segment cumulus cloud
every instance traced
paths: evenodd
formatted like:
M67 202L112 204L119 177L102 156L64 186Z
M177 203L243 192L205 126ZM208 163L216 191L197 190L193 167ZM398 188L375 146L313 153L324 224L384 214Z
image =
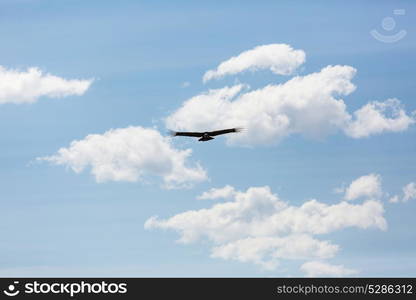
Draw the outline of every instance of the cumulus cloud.
M267 269L274 269L278 263L278 259L320 259L332 257L338 250L338 246L326 241L317 240L313 236L333 232L347 227L386 229L387 224L383 216L384 210L382 202L374 200L368 200L360 204L353 205L345 201L330 205L314 200L310 200L299 206L290 205L271 192L268 186L262 187L252 187L243 192L234 190L230 200L216 204L208 208L183 212L166 219L161 219L156 216L149 218L144 225L146 229L154 228L176 230L180 235L180 243L191 243L206 239L213 243L212 257L255 263Z
M267 45L258 46L250 50L241 53L223 62L214 70L210 70L205 73L202 80L205 82L215 78L220 78L225 76L239 73L247 70L254 71L262 69L270 69L273 73L283 75L288 75L292 73L301 65L305 62L305 53L301 50L295 50L290 46L286 44L271 44Z
M359 177L355 180L346 188L345 195L345 200L354 200L361 197L366 197L371 198L376 197L380 197L382 193L381 182L381 176L377 174L371 174Z
M31 103L37 101L40 97L45 96L53 98L59 98L71 95L80 95L84 94L91 84L93 80L66 79L56 76L50 74L44 73L39 69L35 67L29 68L25 71L21 71L9 69L0 66L0 104L7 103Z
M250 262L258 265L267 270L274 270L278 265L278 259L294 259L325 258L333 257L339 249L339 246L331 244L330 242L317 240L306 234L296 234L283 237L249 237L214 247L211 256L214 258L221 258L227 260L236 260L242 262Z
M398 99L389 99L383 102L372 101L350 115L343 98L354 91L356 87L351 81L357 70L350 66L330 65L317 72L302 76L296 76L281 84L271 84L251 91L247 85L238 84L217 89L213 89L195 96L187 100L175 111L166 118L165 122L167 127L174 130L203 131L231 127L242 127L246 130L236 134L225 136L229 144L250 145L275 143L290 135L297 134L312 138L320 139L337 132L342 132L351 138L361 138L385 132L396 132L405 130L416 121L413 116L407 114ZM209 72L206 74L218 74Z
M212 90L207 93L196 96L184 102L182 106L166 119L167 126L176 130L207 130L239 126L244 127L244 131L238 134L228 136L229 142L248 145L272 143L292 134L298 133L311 137L321 137L337 130L345 124L351 118L345 109L345 105L342 99L336 99L334 95L345 95L351 93L356 87L349 81L355 73L355 68L347 66L329 66L316 73L295 77L283 84L266 86L257 90L240 93L245 86L239 85Z
M308 277L325 277L329 276L338 277L343 277L356 274L358 272L355 270L346 268L342 265L333 265L325 262L319 261L310 261L303 264L300 269L305 272Z
M222 188L211 188L209 191L205 192L196 198L199 199L203 200L210 199L208 200L224 198L225 199L230 198L236 194L236 191L233 186L227 185Z
M411 116L407 115L400 102L398 99L389 99L383 102L374 101L367 104L358 110L354 112L354 119L349 123L345 129L346 134L354 138L358 138L367 137L373 134L379 134L385 132L398 132L406 130L410 125L415 123L415 121Z
M58 149L57 154L37 159L48 161L54 164L67 166L78 174L88 167L92 168L91 173L95 178L97 182L114 181L128 181L133 182L141 180L146 176L161 176L167 188L182 187L192 183L208 179L205 170L198 164L187 166L187 160L191 154L192 149L180 150L173 148L169 137L164 137L155 129L139 127L137 126L110 130L102 134L90 134L83 139L71 142L70 147Z

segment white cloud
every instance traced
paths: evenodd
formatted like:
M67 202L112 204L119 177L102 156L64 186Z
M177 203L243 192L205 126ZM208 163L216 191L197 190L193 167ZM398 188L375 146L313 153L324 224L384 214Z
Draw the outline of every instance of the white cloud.
M91 84L93 80L66 79L49 74L45 74L37 68L33 67L26 70L28 71L9 70L1 66L0 67L0 104L7 103L31 103L37 101L40 97L45 96L53 98L59 98L71 95L80 95L84 94Z
M413 116L407 114L397 99L389 99L383 102L373 102L366 104L352 114L349 113L342 97L350 94L355 90L355 86L351 81L357 70L350 66L335 65L326 67L317 72L302 76L297 76L281 84L271 84L252 91L247 85L238 84L233 86L210 90L186 100L181 107L168 116L165 121L167 127L174 130L201 131L213 130L232 127L242 127L246 129L240 133L226 136L228 143L242 145L273 144L290 135L298 134L311 138L321 139L326 136L340 131L352 138L361 138L384 132L396 132L405 130L416 121ZM217 73L222 74L226 71Z
M390 198L389 199L388 201L391 203L398 203L400 200L398 196L399 195L396 195Z
M355 270L346 268L342 265L334 265L319 261L311 261L303 264L300 269L305 272L308 277L325 277L329 276L338 277L343 277L356 274L358 272Z
M367 104L360 109L354 112L354 120L349 123L345 130L346 134L354 138L358 138L367 137L373 134L379 134L385 132L397 132L406 130L411 124L415 123L415 121L411 116L407 115L405 111L402 107L398 99L389 99L384 102L373 101ZM385 115L390 113L391 117Z
M235 85L235 86L212 90L206 93L195 96L186 102L183 107L167 118L166 123L168 128L177 130L182 129L202 130L219 129L219 127L223 126L223 121L218 124L215 124L215 115L222 111L228 110L228 100L235 96L243 89L244 85Z
M283 84L277 85L269 85L263 88L238 95L244 86L240 85L211 90L207 93L196 96L183 103L182 107L169 116L166 120L167 127L177 130L207 130L239 126L244 127L244 131L227 137L230 142L248 145L273 143L289 135L298 133L311 137L322 137L341 128L350 118L342 99L335 99L334 95L345 95L351 93L356 87L349 81L355 73L355 69L348 66L329 66L316 73L295 77Z
M95 178L97 182L114 181L128 181L132 182L141 180L146 176L161 176L166 186L171 188L184 186L193 182L198 182L208 179L205 170L197 164L192 167L187 166L186 162L192 151L191 149L181 150L176 149L171 145L170 138L164 137L155 129L139 127L128 127L126 128L109 130L103 134L90 134L81 140L72 142L68 148L62 148L54 155L37 159L45 160L58 165L65 165L71 168L75 173L81 173L86 167L91 167L91 173Z
M222 198L225 199L230 198L236 194L236 191L233 186L227 185L222 188L213 188L197 197L197 199L205 200L209 200Z
M345 200L354 200L361 197L366 197L370 198L375 197L380 197L382 193L381 182L381 176L377 174L371 174L359 177L351 183L345 192Z
M403 187L403 193L404 195L402 200L404 201L402 202L407 202L407 201L412 199L416 199L416 184L413 182L410 183Z
M410 183L406 185L402 188L403 194L402 198L397 195L394 196L389 199L389 202L392 203L406 202L412 199L416 199L416 185L414 182L410 182Z
M215 258L221 258L227 260L236 260L242 262L250 262L258 265L267 270L274 270L278 265L278 259L298 259L321 258L329 258L334 256L337 252L339 247L327 241L321 241L314 239L310 236L305 234L296 234L283 237L249 237L214 247L211 256Z
M270 69L274 74L288 75L292 73L301 65L305 62L305 53L301 50L294 50L291 46L284 44L270 44L255 47L255 48L241 53L237 56L231 58L223 62L214 70L210 70L205 73L203 77L203 82L216 78L220 78L226 75L233 75L247 70L254 71L261 69Z
M292 206L278 198L278 196L272 193L269 187L251 187L245 192L235 191L231 200L215 204L209 208L187 211L166 219L161 219L154 217L149 218L144 225L146 229L158 228L176 230L180 235L179 242L190 243L205 239L213 242L212 256L256 263L268 269L274 269L277 265L277 260L282 258L291 259L301 258L305 259L324 258L332 257L338 249L338 245L333 245L327 241L316 240L311 236L328 233L348 227L387 229L387 224L383 216L384 210L382 203L374 200L369 200L361 204L354 205L343 201L339 203L330 205L313 200L309 200L300 206Z

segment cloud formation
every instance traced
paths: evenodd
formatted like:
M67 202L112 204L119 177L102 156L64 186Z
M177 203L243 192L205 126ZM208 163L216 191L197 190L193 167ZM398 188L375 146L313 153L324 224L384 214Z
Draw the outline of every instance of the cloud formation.
M391 203L396 203L400 202L400 200L398 196L399 195L395 195L391 197L391 199L390 197L388 201Z
M412 199L416 199L416 184L413 182L410 183L403 187L403 192L404 196L403 197L403 201L406 202Z
M416 199L416 184L413 182L408 183L410 184L405 185L402 189L403 195L401 198L397 195L394 196L389 199L389 202L394 203L404 202L408 202L409 200Z
M213 247L211 257L216 258L221 258L227 260L234 260L242 262L250 262L258 265L267 270L275 270L279 263L279 259L292 259L297 260L301 259L320 258L324 259L333 257L339 251L339 246L329 243L331 242L317 240L306 234L294 234L283 237L250 237Z
M206 180L207 176L205 170L198 164L187 166L187 160L191 154L192 149L180 150L173 148L169 137L164 137L155 129L139 127L137 126L110 130L102 134L91 134L80 140L71 142L70 147L58 149L57 154L37 159L48 161L54 164L67 166L78 174L88 167L92 168L91 173L95 178L97 182L114 181L128 181L133 182L141 180L147 176L161 176L166 187L170 188L183 187L195 182Z
M213 130L224 128L243 127L245 130L237 134L226 136L228 143L242 145L271 144L278 142L284 138L294 134L298 134L310 138L320 139L337 132L342 132L351 138L362 138L385 132L397 132L406 130L409 126L415 123L414 117L406 113L398 99L389 99L383 102L370 102L351 114L347 111L347 107L342 97L351 94L356 88L351 80L356 73L356 69L350 66L342 65L330 65L316 72L302 76L296 76L281 84L271 84L255 90L249 90L248 85L240 84L210 90L195 96L182 103L181 107L168 116L165 121L167 127L174 130L200 131ZM232 71L217 71L222 69L204 74L210 78L217 74L232 74ZM239 61L239 56L223 63ZM262 51L255 51L257 57L264 55ZM273 48L268 49L273 52Z
M346 134L354 138L358 138L367 137L374 134L380 134L384 132L398 132L406 130L410 125L415 123L415 121L411 116L407 115L400 102L398 99L389 99L383 102L374 101L367 104L358 110L354 112L354 119L348 123L345 129ZM391 115L391 117L387 117L386 115Z
M221 199L227 199L233 197L237 192L234 187L230 186L231 185L227 185L222 188L213 188L197 197L197 199L204 200Z
M361 197L373 198L377 198L381 196L382 192L381 185L381 176L377 174L371 174L362 176L353 181L346 189L345 194L345 200L354 200Z
M21 71L9 69L0 66L0 104L9 103L32 103L37 101L40 97L45 96L53 98L59 98L72 95L82 95L87 91L93 80L66 79L49 74L45 74L39 69L35 67L29 68L25 71Z
M384 211L383 204L376 200L367 200L360 204L351 204L345 201L330 205L318 201L314 199L307 201L300 206L294 206L281 200L277 195L272 193L268 186L248 188L245 192L237 191L229 186L222 189L214 189L206 193L204 198L211 199L215 197L222 198L226 195L230 200L215 204L208 208L186 211L165 219L161 219L156 216L149 218L144 225L146 229L168 229L177 231L180 235L179 241L183 243L192 243L202 240L209 240L213 245L211 253L211 257L255 263L268 270L274 270L278 265L279 259L325 259L333 257L339 251L339 246L325 240L320 240L314 237L349 227L353 227L365 229L370 228L385 230L388 226L383 216Z
M214 70L210 70L205 73L203 77L203 81L206 82L212 79L219 78L229 75L233 75L247 70L254 71L262 69L270 69L274 74L287 75L292 74L297 68L305 62L305 54L303 50L296 50L286 44L271 44L267 45L258 46L250 50L245 51L223 62Z
M333 265L325 262L319 261L310 261L303 264L300 268L308 277L325 277L329 276L334 277L343 277L356 274L358 271L351 269L347 268L342 265Z

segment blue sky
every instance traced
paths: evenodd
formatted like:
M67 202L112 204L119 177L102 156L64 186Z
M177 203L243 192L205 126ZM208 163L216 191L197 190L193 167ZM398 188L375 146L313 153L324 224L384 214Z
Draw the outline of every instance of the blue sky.
M66 97L56 97L51 94L38 94L32 103L17 103L0 92L0 125L3 130L0 146L0 240L0 276L306 276L301 266L312 260L350 270L359 276L413 276L416 269L414 219L415 199L393 203L388 201L394 194L403 199L403 187L416 180L416 129L413 123L401 130L388 130L362 138L350 137L341 130L318 139L306 138L297 133L265 145L229 145L225 136L203 144L189 138L171 140L169 146L178 151L193 149L186 162L191 169L198 162L206 173L207 180L196 180L186 188L167 189L158 173L140 179L98 182L87 166L82 173L72 172L71 161L58 165L35 159L54 156L60 148L69 148L72 141L85 139L88 134L103 134L111 129L139 126L167 135L165 119L181 108L188 99L207 91L241 83L250 85L249 90L261 89L270 84L283 84L295 76L307 76L329 65L348 65L358 70L351 80L357 89L349 94L333 97L343 99L351 115L369 102L397 98L409 118L416 109L414 87L415 73L415 4L410 1L352 1L348 3L319 1L208 2L168 1L155 4L133 1L90 1L0 0L1 66L7 71L26 72L28 67L37 67L45 73L67 79L92 80L88 88L70 87L71 91ZM208 238L186 244L176 242L181 236L174 225L166 230L144 228L145 221L156 214L162 221L191 210L208 209L227 200L197 200L198 196L211 189L229 185L242 193L251 187L266 186L291 207L298 207L313 198L327 205L338 205L345 195L333 192L335 188L344 187L345 192L353 180L370 174L377 174L381 185L367 195L382 206L386 228L349 226L313 237L339 246L338 252L330 257L289 259L281 256L277 268L268 270L249 260L245 262L231 255L228 259L211 258L214 242ZM206 71L215 70L220 63L259 45L286 44L306 54L306 61L290 76L278 75L266 69L255 72L247 71L202 83L202 78ZM370 35L372 28L387 35L406 29L408 35L394 43L380 42ZM383 29L381 22L385 17L393 17L397 27L390 32ZM405 9L405 15L394 15L394 9ZM368 199L353 200L349 204L359 205Z

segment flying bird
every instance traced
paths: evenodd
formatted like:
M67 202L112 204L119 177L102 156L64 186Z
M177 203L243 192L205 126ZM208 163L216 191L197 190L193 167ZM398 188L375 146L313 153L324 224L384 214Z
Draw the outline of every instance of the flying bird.
M198 141L208 141L214 139L213 136L236 132L240 132L243 128L232 128L230 129L226 129L214 131L200 132L180 132L172 131L170 132L172 136L182 136L199 137Z

